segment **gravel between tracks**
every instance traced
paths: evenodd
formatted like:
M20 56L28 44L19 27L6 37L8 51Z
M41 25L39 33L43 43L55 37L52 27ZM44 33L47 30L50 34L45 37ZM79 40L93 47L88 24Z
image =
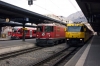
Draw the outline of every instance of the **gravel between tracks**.
M66 48L67 47L66 44L59 44L61 45L57 45L52 47L47 47L43 49L34 51L29 53L24 54L11 58L3 60L0 61L0 66L28 66L32 64L34 64L42 60L47 58L48 57L49 57L54 54Z

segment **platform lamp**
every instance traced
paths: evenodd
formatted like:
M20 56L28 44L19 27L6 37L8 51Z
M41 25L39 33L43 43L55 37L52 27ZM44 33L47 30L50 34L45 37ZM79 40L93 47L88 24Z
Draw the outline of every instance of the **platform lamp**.
M6 18L6 22L9 22L10 21L9 18Z
M28 0L28 5L33 5L33 1L37 1L35 0Z

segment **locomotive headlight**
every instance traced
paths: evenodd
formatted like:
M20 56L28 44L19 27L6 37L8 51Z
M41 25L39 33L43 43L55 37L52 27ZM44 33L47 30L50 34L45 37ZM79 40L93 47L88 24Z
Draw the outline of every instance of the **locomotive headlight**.
M37 36L38 38L38 35Z
M50 35L49 36L50 38Z
M67 40L69 40L68 38Z
M82 40L81 38L80 40Z

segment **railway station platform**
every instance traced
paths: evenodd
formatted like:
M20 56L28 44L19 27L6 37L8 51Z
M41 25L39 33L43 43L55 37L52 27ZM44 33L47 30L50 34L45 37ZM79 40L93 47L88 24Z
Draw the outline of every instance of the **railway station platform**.
M10 38L0 38L0 41L5 41L10 40Z
M22 50L30 48L36 47L35 44L35 39L29 39L24 42L22 40L18 40L4 41L0 41L0 55L3 54L4 54L8 53Z
M90 42L86 44L73 56L64 66L100 66L100 36L95 35L91 40Z

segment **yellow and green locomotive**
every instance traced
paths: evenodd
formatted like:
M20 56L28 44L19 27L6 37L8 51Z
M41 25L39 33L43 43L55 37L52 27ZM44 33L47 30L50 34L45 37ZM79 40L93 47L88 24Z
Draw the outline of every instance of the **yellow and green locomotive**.
M86 42L93 34L93 33L85 24L79 23L71 23L67 24L67 26L65 35L66 39L66 43L70 46L82 44L84 44L84 42Z

